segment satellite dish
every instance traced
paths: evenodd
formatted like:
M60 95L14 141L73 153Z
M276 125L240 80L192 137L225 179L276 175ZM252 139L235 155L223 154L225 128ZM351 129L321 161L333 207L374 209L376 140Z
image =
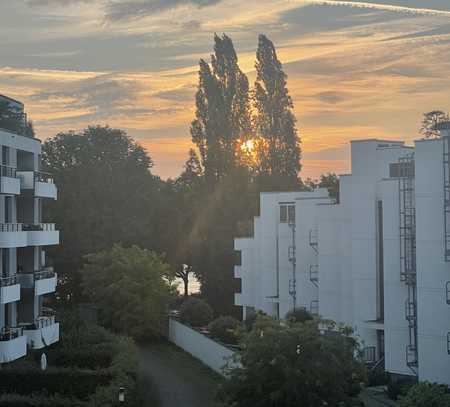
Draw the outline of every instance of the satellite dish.
M45 353L44 352L41 356L40 364L41 370L45 371L47 368L47 358Z

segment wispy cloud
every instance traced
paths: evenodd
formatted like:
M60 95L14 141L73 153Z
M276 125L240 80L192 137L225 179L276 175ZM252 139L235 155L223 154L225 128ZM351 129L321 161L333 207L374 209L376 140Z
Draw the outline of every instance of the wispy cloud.
M106 21L123 21L143 18L154 14L160 12L172 9L184 5L192 5L200 8L217 4L223 0L133 0L119 1L115 0L107 4L106 9Z

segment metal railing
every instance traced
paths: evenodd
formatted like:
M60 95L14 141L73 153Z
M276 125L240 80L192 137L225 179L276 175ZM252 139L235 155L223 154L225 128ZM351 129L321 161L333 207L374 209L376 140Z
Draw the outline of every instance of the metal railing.
M0 232L21 232L23 229L23 225L20 223L0 223Z
M374 346L369 346L362 349L362 357L364 362L367 363L375 363L376 361L376 347Z
M35 182L50 183L54 183L53 175L49 173L40 171L36 171L35 170L34 175Z
M9 341L17 338L23 335L23 328L21 327L6 327L1 329L0 334L0 341Z
M51 267L50 267L43 269L34 273L34 280L41 280L55 277L56 274Z
M53 223L35 223L31 224L24 224L23 226L23 230L26 231L44 231L46 232L55 231L55 224Z
M44 328L55 324L55 317L56 316L53 315L49 316L40 316L32 323L27 323L23 324L23 329L28 330L35 330L42 329Z
M16 168L14 167L9 166L1 164L0 167L0 176L3 177L16 178Z
M4 287L11 286L17 284L18 284L18 278L17 274L16 274L9 276L0 278L0 287Z

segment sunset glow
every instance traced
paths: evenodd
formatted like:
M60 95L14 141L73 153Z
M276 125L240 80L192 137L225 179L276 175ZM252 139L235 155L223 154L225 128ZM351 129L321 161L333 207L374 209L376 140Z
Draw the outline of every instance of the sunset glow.
M81 1L22 0L0 4L0 30L5 41L1 42L0 92L23 101L40 138L44 139L62 131L81 129L91 124L107 124L122 128L146 147L155 162L154 172L164 178L178 176L192 144L188 128L194 117L198 59L208 60L212 50L214 32L226 32L233 39L241 67L248 76L251 87L255 80L254 64L258 33L265 33L275 44L288 77L288 87L293 101L303 152L302 177L317 177L324 172L334 171L344 173L350 171L348 143L351 139L376 137L411 141L417 138L422 113L433 109L450 110L450 58L450 3L421 0L337 1L277 0L257 1L220 0L199 8L197 1L130 0L128 9L108 0ZM249 152L254 151L254 142L250 139L240 147ZM138 15L133 13L135 3L143 4Z

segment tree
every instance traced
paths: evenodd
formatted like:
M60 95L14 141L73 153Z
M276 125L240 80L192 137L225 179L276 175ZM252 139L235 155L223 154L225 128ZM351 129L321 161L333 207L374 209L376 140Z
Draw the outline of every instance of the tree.
M283 70L281 63L278 59L274 45L266 36L260 34L256 58L257 56L256 67L257 77L255 82L254 101L256 112L255 122L257 137L258 172L269 188L282 183L286 186L298 187L298 174L301 168L300 160L301 156L300 140L297 134L296 121L293 111L293 103L287 88L287 77Z
M34 137L35 135L33 124L31 121L26 121L26 117L23 112L15 108L7 101L0 100L0 128L6 129L15 133L24 135L28 137Z
M259 316L251 332L244 337L239 358L241 366L232 368L228 371L228 379L224 384L219 396L226 405L236 407L245 407L256 406L261 407L284 406L309 407L336 406L349 401L350 397L357 395L360 388L359 383L364 377L363 365L353 356L358 349L358 343L344 331L326 335L321 334L316 321L307 321L303 323L281 323L269 317Z
M212 320L213 316L213 311L207 302L202 299L191 297L182 304L180 308L180 320L193 326L198 327L207 325Z
M337 175L333 173L328 173L326 174L322 174L319 181L318 186L321 188L327 188L329 193L330 197L337 199L339 198L339 179Z
M411 387L405 396L401 397L400 396L399 407L450 407L450 390L447 386L434 383L422 382Z
M192 141L196 144L199 150L207 181L213 184L239 164L240 146L251 134L251 124L248 79L238 66L238 59L231 39L225 34L221 37L215 35L214 53L211 57L211 65L202 59L199 64L199 83L196 98L196 117L191 126Z
M97 126L88 128L80 133L61 133L43 143L43 168L52 173L58 189L58 201L48 202L52 218L57 224L61 232L61 244L49 251L63 283L58 287L59 297L75 299L81 295L79 270L84 262L83 256L109 248L115 243L127 245L137 244L149 248L160 249L159 237L163 228L164 218L161 214L161 183L151 174L152 160L144 149L121 130Z
M159 336L161 334L166 310L174 290L170 282L172 278L170 267L164 263L161 257L155 253L135 246L128 248L115 244L111 249L87 256L87 262L81 270L82 280L82 285L84 292L90 300L98 305L101 310L101 320L105 326L115 331L140 339Z
M182 264L180 268L175 272L175 276L179 278L183 281L184 291L184 296L188 298L189 292L189 275L194 273L191 265Z
M438 129L436 129L436 125L441 122L449 120L449 115L444 112L439 110L435 110L430 112L424 113L424 115L420 131L420 134L425 138L436 138L440 136L440 133Z

